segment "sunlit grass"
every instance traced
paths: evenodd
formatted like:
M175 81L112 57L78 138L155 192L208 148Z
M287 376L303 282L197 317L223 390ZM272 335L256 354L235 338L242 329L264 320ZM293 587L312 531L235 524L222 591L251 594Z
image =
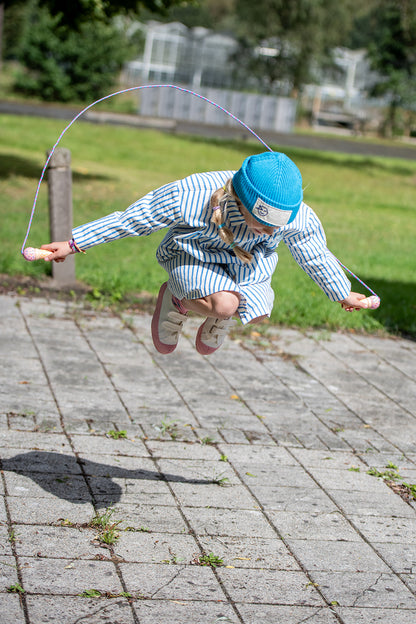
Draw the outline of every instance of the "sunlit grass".
M279 248L279 264L272 283L277 295L271 322L296 326L398 331L416 335L416 256L414 249L416 230L415 206L416 186L416 161L345 155L298 149L285 149L302 170L305 190L305 200L315 209L325 226L329 247L341 261L368 283L382 297L382 306L376 311L348 314L329 301L307 276L296 265L285 247ZM76 122L66 134L60 145L71 149L73 177L74 225L98 218L115 210L122 210L147 191L196 171L238 168L244 158L251 153L262 150L261 145L253 142L212 140L171 135L155 131ZM27 226L36 187L45 159L46 151L52 147L68 122L21 116L0 116L0 205L2 246L0 273L42 276L49 268L43 263L26 263L19 254ZM145 291L155 296L166 275L155 260L156 247L164 232L143 238L126 239L90 250L85 257L77 257L77 278L101 292L115 293L119 296ZM28 244L37 246L49 240L48 225L47 188L43 183ZM363 291L362 287L354 281L352 290Z

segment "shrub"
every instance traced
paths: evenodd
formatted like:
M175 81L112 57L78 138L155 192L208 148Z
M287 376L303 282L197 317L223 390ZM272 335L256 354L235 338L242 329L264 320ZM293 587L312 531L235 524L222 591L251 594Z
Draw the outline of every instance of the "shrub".
M66 102L71 100L86 101L96 100L106 94L113 84L120 69L128 56L129 50L128 44L123 34L113 24L98 20L82 23L74 30L62 24L62 15L52 16L45 7L39 7L35 1L27 12L18 52L18 58L24 69L17 75L15 88L26 95L39 97L46 101L57 101Z

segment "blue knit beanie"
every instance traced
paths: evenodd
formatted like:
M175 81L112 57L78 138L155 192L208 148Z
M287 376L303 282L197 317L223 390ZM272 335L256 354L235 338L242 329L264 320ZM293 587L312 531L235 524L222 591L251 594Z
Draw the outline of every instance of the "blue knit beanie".
M280 227L287 224L294 220L303 200L302 179L301 174L295 163L283 153L273 152L267 152L253 155L245 159L240 169L235 173L232 181L234 189L244 206L253 216L257 220L263 224Z

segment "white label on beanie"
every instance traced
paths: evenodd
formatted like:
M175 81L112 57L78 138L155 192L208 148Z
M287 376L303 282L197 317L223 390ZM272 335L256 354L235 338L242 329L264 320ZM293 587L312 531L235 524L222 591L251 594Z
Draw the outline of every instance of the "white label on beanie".
M266 222L273 226L283 226L287 224L291 216L292 212L291 210L283 210L272 206L268 204L260 198L258 198L252 209L252 213L255 218L258 217L261 221Z

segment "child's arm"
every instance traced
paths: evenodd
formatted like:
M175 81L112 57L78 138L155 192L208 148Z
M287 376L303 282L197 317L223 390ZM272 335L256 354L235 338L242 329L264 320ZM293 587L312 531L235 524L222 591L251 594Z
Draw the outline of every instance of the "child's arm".
M97 245L130 236L141 236L150 234L162 228L169 227L181 218L177 187L175 183L171 183L149 193L130 206L123 212L115 212L97 220L74 228L72 243L67 241L53 242L41 246L41 249L48 250L52 252L45 260L63 262L67 256L78 251L83 251Z
M117 211L92 222L74 228L72 233L77 244L81 249L86 250L97 245L132 236L146 236L161 229L170 227L181 219L179 195L177 183L173 182L150 192L138 200L122 212Z
M281 228L283 239L295 261L313 280L320 287L330 300L335 302L347 300L351 292L351 284L335 257L328 249L324 230L320 221L312 209L303 203L293 223Z
M367 298L364 294L352 292L350 283L337 260L327 247L325 233L319 219L311 208L305 204L303 204L294 222L283 228L283 239L297 263L320 287L332 301L338 301L346 311L374 308L378 307L379 303L378 297Z

